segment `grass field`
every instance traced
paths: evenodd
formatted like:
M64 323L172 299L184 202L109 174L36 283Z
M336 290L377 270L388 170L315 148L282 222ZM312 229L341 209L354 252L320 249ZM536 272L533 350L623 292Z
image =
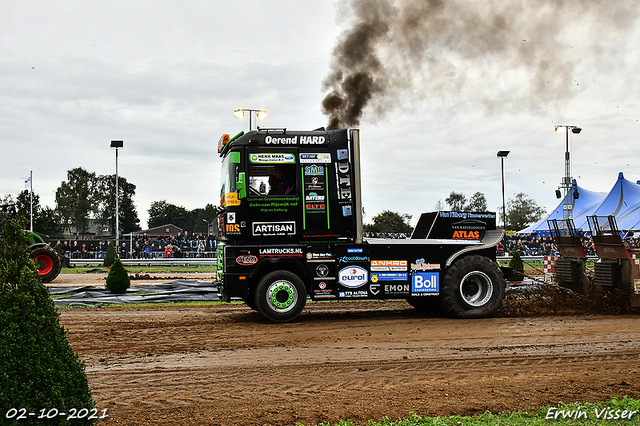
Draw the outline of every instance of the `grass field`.
M503 414L484 413L478 416L424 417L416 415L406 419L396 420L387 419L381 422L369 422L367 426L471 426L490 425L511 426L566 425L609 426L632 425L640 424L640 401L632 398L614 396L611 401L603 402L577 404L579 403L567 404L560 403L555 407L545 407L538 409L532 409L528 412L522 412ZM321 425L324 426L356 426L349 420L344 420L334 425Z

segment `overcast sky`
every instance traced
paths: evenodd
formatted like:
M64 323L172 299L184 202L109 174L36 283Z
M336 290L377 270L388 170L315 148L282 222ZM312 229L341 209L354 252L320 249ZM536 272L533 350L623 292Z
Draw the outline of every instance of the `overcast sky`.
M34 188L43 206L55 207L55 192L70 168L81 167L101 175L115 173L115 153L109 147L111 139L125 140L119 156L119 174L137 186L135 200L142 228L146 228L150 203L159 199L191 209L219 203L219 158L216 153L219 136L248 129L248 122L233 117L234 108L264 108L270 113L263 126L305 130L328 124L320 105L327 91L322 84L332 70L333 52L357 15L349 2L284 0L257 1L94 1L54 1L0 2L0 195L16 195L25 188L21 177L33 170ZM640 45L639 1L585 2L594 6L558 16L531 0L536 16L525 8L512 9L506 22L515 22L514 29L497 35L520 53L530 48L537 56L520 58L511 51L491 52L491 40L486 55L474 48L476 20L497 22L494 7L505 2L458 1L459 12L437 16L447 34L431 22L421 29L429 43L402 55L402 43L391 32L379 51L383 64L388 64L390 90L366 108L361 123L364 221L386 209L418 216L455 191L470 197L478 190L486 195L490 210L497 211L502 204L499 150L511 151L505 162L505 189L507 200L522 191L549 211L558 204L554 192L564 174L565 138L553 131L557 123L582 126L580 135L571 135L572 172L581 187L607 193L621 171L633 182L640 179L640 102ZM462 33L475 54L446 43ZM489 8L472 14L458 13L480 3Z

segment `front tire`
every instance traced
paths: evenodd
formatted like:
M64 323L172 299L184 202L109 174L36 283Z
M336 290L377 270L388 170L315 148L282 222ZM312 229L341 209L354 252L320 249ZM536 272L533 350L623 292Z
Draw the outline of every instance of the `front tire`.
M504 298L506 283L502 272L496 264L488 258L477 255L470 255L457 260L449 269L445 275L441 287L443 308L448 315L457 318L483 318L491 316L499 309Z
M302 311L306 303L306 289L303 283L297 275L288 271L275 271L266 275L260 282L256 288L254 301L258 312L269 320L276 322L285 322L290 321L297 317Z
M62 265L59 257L55 251L49 247L43 246L32 250L30 257L35 260L39 275L43 282L44 283L48 283L54 280L60 273Z

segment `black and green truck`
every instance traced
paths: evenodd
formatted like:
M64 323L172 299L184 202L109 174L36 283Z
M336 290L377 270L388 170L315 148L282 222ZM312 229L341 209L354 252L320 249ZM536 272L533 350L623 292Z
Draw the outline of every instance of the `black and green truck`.
M410 239L376 239L363 237L362 208L360 185L360 146L358 129L295 131L279 128L242 132L232 138L224 134L217 149L222 159L220 204L223 212L218 216L218 279L223 300L238 298L270 320L278 322L290 321L301 313L308 300L404 299L417 309L442 311L451 316L461 318L479 318L493 315L500 306L504 297L506 283L503 272L496 262L496 246L503 236L503 230L496 230L496 214L491 212L463 212L441 211L422 214ZM410 185L406 185L407 196L411 196Z

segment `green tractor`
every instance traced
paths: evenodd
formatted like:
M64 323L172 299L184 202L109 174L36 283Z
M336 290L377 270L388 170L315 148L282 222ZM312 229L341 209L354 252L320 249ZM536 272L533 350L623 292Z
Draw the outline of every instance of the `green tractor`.
M52 281L57 278L61 271L62 266L62 262L57 252L52 249L48 243L48 236L34 232L24 230L31 252L30 257L35 260L39 273L39 274L44 284Z
M57 278L61 271L62 265L62 261L58 253L51 248L49 244L49 236L35 232L24 230L25 236L29 245L30 252L30 257L35 261L41 278L44 284L50 282ZM15 218L16 214L15 204L0 205L0 212L8 215Z

